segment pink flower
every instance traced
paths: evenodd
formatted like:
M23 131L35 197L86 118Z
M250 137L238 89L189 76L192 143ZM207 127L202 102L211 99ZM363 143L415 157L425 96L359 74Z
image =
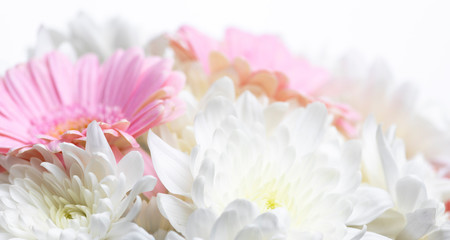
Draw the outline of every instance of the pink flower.
M350 137L356 134L356 124L359 119L359 115L346 105L329 101L317 96L317 90L323 86L329 79L328 73L323 69L311 66L306 60L293 56L278 37L267 35L256 36L236 29L228 29L225 34L225 40L218 42L188 26L181 27L177 34L171 42L171 46L174 50L178 59L185 65L181 64L188 78L188 83L197 86L201 85L198 80L202 74L194 71L196 64L188 64L198 61L211 82L228 75L233 80L238 94L248 90L257 96L264 95L274 101L296 101L299 105L304 106L316 101L323 102L334 116L334 124L341 132Z
M71 142L84 148L87 125L95 119L99 123L111 147L118 153L125 153L131 149L139 149L139 144L134 139L151 128L171 120L183 114L184 106L176 96L184 85L185 78L181 73L171 71L172 61L154 57L145 57L141 50L131 49L126 51L118 51L103 64L99 64L98 58L93 55L86 55L74 63L60 53L54 52L9 70L0 84L0 94L2 98L0 105L0 152L5 153L25 155L34 155L26 152L33 145L39 143L44 144L55 152L59 151L58 142ZM147 162L146 173L154 175L153 165L148 157Z
M314 92L329 80L327 72L319 68L311 66L306 60L295 56L290 52L278 37L271 35L253 35L237 29L231 28L226 31L224 40L220 42L212 39L205 35L188 26L184 26L179 29L177 39L174 43L178 43L179 50L183 49L188 50L184 53L186 58L196 59L200 62L207 73L210 73L210 54L215 51L221 53L231 61L237 58L241 58L245 60L254 72L265 70L284 73L289 80L289 88L294 89L305 94L310 94Z

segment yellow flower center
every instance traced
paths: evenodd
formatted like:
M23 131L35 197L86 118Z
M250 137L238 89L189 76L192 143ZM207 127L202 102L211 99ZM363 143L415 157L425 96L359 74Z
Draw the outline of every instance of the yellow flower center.
M90 118L80 118L73 120L71 119L64 122L58 124L49 130L48 135L54 137L58 138L59 137L66 132L70 130L75 130L81 132L88 127L89 124L96 119Z
M281 203L279 203L275 197L274 198L270 198L266 199L265 209L266 208L268 210L272 210L276 208L281 207Z
M89 219L91 215L91 210L87 206L78 204L72 204L70 203L64 204L63 203L59 206L52 206L50 213L51 218L57 227L64 228L72 226L71 222L76 222L76 225L81 226L88 226L89 222Z
M256 203L262 211L269 211L279 207L287 207L287 201L290 197L284 191L277 186L277 181L271 181L262 185L260 188L256 188L248 194L246 198Z

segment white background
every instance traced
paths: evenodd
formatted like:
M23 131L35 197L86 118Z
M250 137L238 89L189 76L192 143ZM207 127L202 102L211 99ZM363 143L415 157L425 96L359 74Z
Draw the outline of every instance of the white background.
M219 37L227 26L236 26L255 33L273 33L281 36L291 49L319 62L338 58L348 50L356 50L368 59L382 57L391 65L397 79L415 81L432 100L440 103L443 107L450 108L450 30L450 1L426 0L366 0L321 0L311 1L262 0L254 1L236 0L212 1L202 0L180 1L144 1L128 0L119 2L94 0L63 1L51 0L30 1L16 0L0 0L0 71L26 60L26 49L33 46L39 26L44 25L58 29L63 31L68 21L82 10L101 23L112 17L120 16L138 27L142 32L142 38L148 38L154 34L166 31L174 31L182 24L190 24L207 33Z

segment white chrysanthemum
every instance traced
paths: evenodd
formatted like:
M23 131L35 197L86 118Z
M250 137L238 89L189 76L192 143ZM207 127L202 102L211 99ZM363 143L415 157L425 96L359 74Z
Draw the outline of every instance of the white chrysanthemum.
M290 234L287 238L284 233L288 231L286 224L290 221L288 213L282 208L278 208L270 212L262 213L254 203L243 199L239 199L230 203L221 214L217 217L213 210L203 208L195 210L188 220L187 233L185 238L172 231L167 234L165 240L175 240L198 239L198 236L204 236L200 239L209 239L213 240L218 239L253 240L254 239L309 239L320 240L324 238L320 233L314 234L303 233L299 232ZM362 230L353 228L348 228L347 234L341 240L389 240L390 239L371 232L367 232L365 225ZM237 235L235 234L236 228L243 228ZM197 236L197 238L192 237Z
M450 234L449 228L442 227L445 220L444 211L444 205L436 199L443 193L448 195L450 191L450 181L434 176L429 164L420 159L406 160L403 142L395 137L395 131L391 128L386 137L383 135L381 127L377 126L373 118L369 118L364 125L362 136L363 143L362 164L363 181L372 186L385 190L386 192L371 196L367 204L392 201L393 206L368 224L368 230L399 240L422 239L442 239L433 237L442 234Z
M142 203L138 194L153 189L157 180L150 176L143 176L144 164L141 155L137 152L129 152L118 164L97 122L93 122L89 126L87 132L86 151L68 143L60 143L64 166L56 155L47 150L43 145L35 145L34 149L42 155L42 159L34 158L29 162L13 156L2 157L1 163L9 172L8 183L0 184L0 230L2 239L10 238L31 239L154 239L146 231L133 222L140 210Z
M155 133L167 143L173 147L189 154L196 144L194 129L194 119L199 112L204 110L206 104L214 97L221 96L234 101L235 97L235 92L233 87L228 81L220 80L212 84L204 96L200 99L193 95L193 90L188 87L182 90L179 96L184 102L186 106L186 111L182 116L166 124L155 127L151 130ZM259 100L263 102L267 102L263 95Z
M119 49L128 49L134 47L144 47L145 43L139 38L138 29L123 19L117 18L112 19L103 24L98 24L86 14L81 13L68 23L68 32L61 32L44 27L41 28L38 33L36 45L34 49L30 49L29 57L38 57L57 49L65 53L75 59L87 53L94 53L102 60L106 59ZM146 53L154 55L164 55L167 48L168 42L167 38L162 35L151 40L146 46Z
M349 105L362 114L364 120L368 115L372 115L380 122L388 126L395 125L397 128L396 135L400 138L404 140L406 153L408 159L412 158L418 155L423 155L427 161L449 165L450 163L450 133L448 116L443 116L443 111L438 106L431 104L420 96L419 91L415 85L410 82L400 83L394 79L389 68L385 62L378 60L371 64L365 64L363 58L355 54L350 54L342 60L337 68L335 75L335 79L325 86L324 94Z
M275 103L265 107L250 93L244 93L235 102L234 89L231 79L223 78L214 84L206 96L207 100L204 109L195 117L194 130L197 145L189 156L171 147L154 134L149 133L149 145L156 170L162 182L172 195L158 194L158 205L163 216L167 218L174 228L188 239L234 239L241 235L246 239L259 239L258 236L286 238L301 236L305 239L343 239L347 232L346 222L358 225L368 219L362 218L358 212L352 212L352 195L360 182L359 162L360 158L360 148L358 143L353 141L344 143L338 132L329 125L329 120L325 106L319 103L309 105L306 109L298 108L288 113L288 103ZM225 214L229 209L239 209L235 213Z

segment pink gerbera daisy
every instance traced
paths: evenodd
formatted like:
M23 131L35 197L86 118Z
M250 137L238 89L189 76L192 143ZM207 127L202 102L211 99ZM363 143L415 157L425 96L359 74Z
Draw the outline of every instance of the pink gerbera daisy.
M2 98L0 105L0 153L26 154L32 145L39 143L44 144L53 151L59 151L58 142L71 142L84 148L87 125L94 120L99 122L110 145L118 153L123 154L139 146L135 139L150 128L171 120L182 114L183 106L177 95L184 85L185 78L182 73L172 71L172 61L155 57L145 57L141 50L131 49L127 51L118 51L102 65L95 55L86 55L74 63L65 56L57 52L50 53L41 59L36 59L7 71L5 76L0 83L0 94ZM146 173L154 172L150 162Z

